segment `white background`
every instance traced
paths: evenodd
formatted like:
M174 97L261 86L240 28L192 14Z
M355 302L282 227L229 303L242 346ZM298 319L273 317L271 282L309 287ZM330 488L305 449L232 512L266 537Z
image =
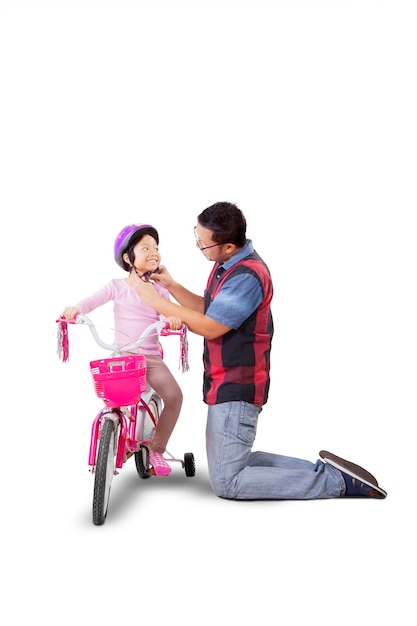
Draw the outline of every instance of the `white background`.
M3 409L2 520L3 622L12 625L32 620L45 624L101 623L248 624L258 623L366 625L382 622L410 626L416 622L416 185L416 6L408 1L197 1L15 1L0 1L0 123ZM201 399L201 338L190 336L190 373L177 371L177 347L166 339L167 359L185 391L183 412L168 449L175 455L193 451L198 473L190 480L177 464L169 478L140 481L131 462L114 479L107 523L97 528L91 522L92 479L87 466L90 422L99 405L89 378L88 360L102 356L85 328L70 328L70 363L61 365L56 354L56 317L65 305L74 303L120 273L111 256L116 233L129 222L151 221L159 230L162 258L176 279L202 294L210 266L195 247L193 230L198 212L218 200L236 201L248 219L248 235L273 272L275 329L270 399L260 419L256 448L315 460L323 447L366 466L389 493L385 501L231 502L215 498L208 485L204 445L205 409ZM104 306L95 319L111 326L112 310Z

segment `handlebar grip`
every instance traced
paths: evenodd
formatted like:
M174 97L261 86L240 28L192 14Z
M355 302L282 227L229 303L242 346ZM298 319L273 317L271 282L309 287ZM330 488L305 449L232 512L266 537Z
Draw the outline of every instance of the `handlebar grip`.
M63 316L62 316L56 320L57 323L78 324L83 324L92 325L92 324L88 317L85 315L81 313L77 313L73 319L69 319Z
M56 323L60 323L75 324L76 322L76 318L70 320L64 317L59 317L61 318L56 319Z

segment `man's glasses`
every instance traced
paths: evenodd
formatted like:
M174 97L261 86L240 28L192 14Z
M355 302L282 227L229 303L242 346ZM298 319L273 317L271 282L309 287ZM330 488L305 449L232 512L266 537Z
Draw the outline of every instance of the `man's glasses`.
M202 246L202 243L197 234L196 227L194 227L194 235L196 240L196 244L200 250L201 251L214 247L224 245L220 243L216 243L208 246Z

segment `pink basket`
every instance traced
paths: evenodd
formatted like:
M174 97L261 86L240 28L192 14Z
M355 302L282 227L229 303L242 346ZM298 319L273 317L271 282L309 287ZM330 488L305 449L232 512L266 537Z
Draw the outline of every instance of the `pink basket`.
M146 390L146 358L142 355L133 355L120 357L103 359L90 362L90 367L93 379L96 395L103 400L107 407L114 407L127 406L138 402L142 393Z

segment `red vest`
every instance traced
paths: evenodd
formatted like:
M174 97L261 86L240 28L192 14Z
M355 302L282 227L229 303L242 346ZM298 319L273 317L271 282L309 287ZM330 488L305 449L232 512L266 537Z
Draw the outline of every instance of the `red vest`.
M226 271L216 264L209 277L205 294L205 311L207 311L210 302L215 299L223 284L232 276L243 273L249 273L259 281L263 294L263 300L256 310L237 328L214 340L204 340L204 350L203 359L204 365L203 400L209 405L232 401L244 401L261 407L267 401L270 383L270 354L273 331L273 321L270 305L273 293L272 281L268 268L255 251ZM219 271L223 269L224 273L219 277ZM246 297L243 292L241 298Z

